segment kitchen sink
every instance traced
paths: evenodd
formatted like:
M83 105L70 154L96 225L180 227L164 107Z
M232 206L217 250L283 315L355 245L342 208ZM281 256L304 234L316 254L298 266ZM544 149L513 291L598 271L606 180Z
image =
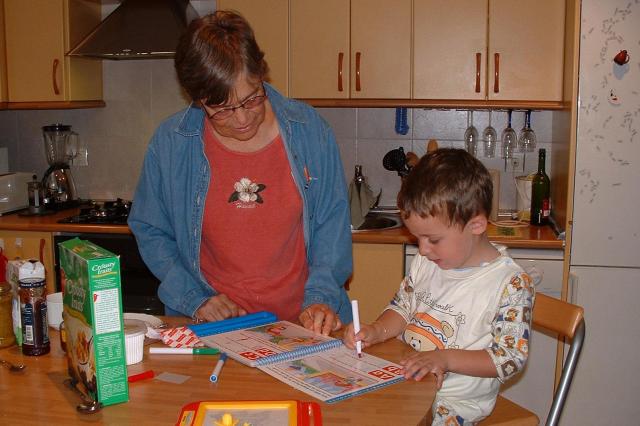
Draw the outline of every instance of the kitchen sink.
M399 214L371 212L365 216L364 223L357 228L353 230L353 232L370 231L392 229L398 228L402 226L402 221L400 218Z

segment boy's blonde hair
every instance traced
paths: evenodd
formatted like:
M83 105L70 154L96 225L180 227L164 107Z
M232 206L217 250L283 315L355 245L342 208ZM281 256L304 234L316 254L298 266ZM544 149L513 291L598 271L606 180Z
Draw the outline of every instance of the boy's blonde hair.
M488 171L480 161L462 149L443 148L423 156L418 163L404 180L397 199L398 206L404 219L408 218L411 214L416 214L421 217L437 216L446 221L451 225L465 226L470 219L479 214L489 217L491 211L493 188L491 177Z

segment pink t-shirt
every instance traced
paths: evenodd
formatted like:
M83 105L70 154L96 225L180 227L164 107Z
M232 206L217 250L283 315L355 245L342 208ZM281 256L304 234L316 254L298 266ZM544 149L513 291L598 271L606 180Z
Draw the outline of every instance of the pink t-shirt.
M282 139L280 134L268 145L256 152L247 153L231 151L218 141L207 121L205 135L205 154L211 166L211 179L204 210L201 247L201 269L205 278L216 291L227 296L250 313L263 310L273 312L281 319L296 321L301 309L304 296L304 286L308 276L303 230L302 200L294 181Z

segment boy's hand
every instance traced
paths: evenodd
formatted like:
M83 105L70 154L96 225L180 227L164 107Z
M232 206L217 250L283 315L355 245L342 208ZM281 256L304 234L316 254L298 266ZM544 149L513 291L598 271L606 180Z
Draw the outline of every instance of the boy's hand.
M436 383L438 391L442 387L443 381L446 374L449 370L448 365L448 358L446 350L433 350L435 351L417 352L412 354L400 362L404 369L404 376L407 380L412 379L416 381L422 380L427 374L431 373L436 376Z
M365 324L361 324L360 332L356 335L354 333L354 327L352 322L345 329L342 340L346 347L350 349L355 349L356 341L360 339L363 349L381 341L376 328L374 325Z

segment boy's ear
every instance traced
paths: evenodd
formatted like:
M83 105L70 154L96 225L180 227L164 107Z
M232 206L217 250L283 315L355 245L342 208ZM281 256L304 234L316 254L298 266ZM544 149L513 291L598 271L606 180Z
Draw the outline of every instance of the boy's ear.
M486 231L488 224L488 220L486 216L482 214L478 214L472 218L468 223L468 225L473 235L480 235Z

